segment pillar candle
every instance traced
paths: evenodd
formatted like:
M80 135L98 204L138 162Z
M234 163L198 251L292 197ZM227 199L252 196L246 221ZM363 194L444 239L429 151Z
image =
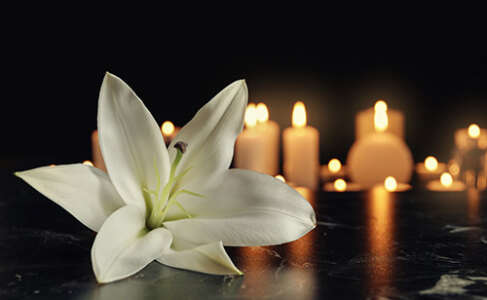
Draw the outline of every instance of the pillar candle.
M402 112L396 110L388 109L386 104L382 99L376 102L375 107L365 110L361 111L356 115L355 122L355 130L356 140L364 137L368 135L376 132L374 119L386 112L388 117L384 132L390 133L404 140L404 116Z
M317 188L319 171L319 133L317 129L306 125L306 112L304 104L299 101L294 105L292 117L292 127L286 128L283 134L284 173L287 179L297 185L307 187L314 190Z
M236 143L235 150L234 163L235 167L243 169L248 169L263 173L270 175L275 175L278 173L279 151L279 127L276 122L269 120L269 114L266 106L262 102L257 105L250 103L247 108L245 116L245 125L246 127L238 137Z

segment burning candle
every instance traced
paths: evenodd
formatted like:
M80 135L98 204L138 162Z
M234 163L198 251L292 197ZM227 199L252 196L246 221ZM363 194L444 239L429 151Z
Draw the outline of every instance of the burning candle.
M461 151L467 151L475 148L479 148L484 150L487 149L487 129L482 129L476 124L471 124L466 128L460 129L456 131L454 136L455 140L455 144L457 148Z
M361 189L360 185L355 183L347 182L343 179L339 178L335 180L336 181L325 183L325 184L323 188L325 191L332 192L353 192L360 191Z
M344 167L341 163L339 159L335 158L332 158L328 163L328 164L321 167L320 174L322 181L326 182L328 181L332 181L338 178L343 177L344 177L346 172Z
M292 127L286 128L283 134L283 144L284 160L283 167L286 178L297 185L306 187L315 190L318 184L319 160L319 131L310 126L307 126L306 111L303 102L299 101L295 103L292 114Z
M85 162L84 160L82 164L86 165L94 167L92 166L94 166L92 162L88 160L85 160Z
M347 159L347 169L352 181L357 183L366 188L370 188L384 181L387 176L392 176L400 182L403 183L409 182L412 172L413 162L411 152L403 140L396 135L388 133L388 113L379 104L379 109L374 120L375 133L366 136L355 141L349 152Z
M106 168L101 151L99 144L98 132L96 129L92 134L91 138L92 146L92 158L94 166L106 172Z
M237 168L248 169L271 175L275 175L278 171L279 149L279 127L277 123L269 120L269 114L266 105L260 102L257 106L251 102L246 109L245 118L245 128L237 138L234 159L234 163Z
M371 134L378 132L386 132L395 135L401 139L404 139L404 116L402 112L396 110L388 109L387 103L383 100L379 100L375 103L374 107L360 112L356 115L355 122L355 132L357 140Z
M430 156L426 157L423 163L417 163L416 166L416 172L421 181L428 181L432 180L437 179L440 177L441 173L445 171L446 169L446 164L443 163L439 163L437 159L433 156Z
M447 172L443 172L445 173L442 173L439 180L430 181L427 186L428 189L432 191L463 191L465 188L465 184L462 182L454 180L451 174Z
M384 187L386 191L391 192L401 192L409 190L412 187L408 184L402 183L398 183L396 179L392 176L387 176L384 181Z
M170 121L166 121L162 123L161 127L161 131L164 138L164 140L167 145L171 143L171 142L175 137L176 136L180 129L179 127L175 127L173 123Z

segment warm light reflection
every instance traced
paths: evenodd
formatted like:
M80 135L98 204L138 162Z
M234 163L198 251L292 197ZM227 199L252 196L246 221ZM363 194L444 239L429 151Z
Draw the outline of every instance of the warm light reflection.
M374 116L374 126L376 131L379 132L384 132L388 127L388 116L386 111L375 111Z
M393 259L395 250L394 249L394 204L395 194L388 192L379 186L372 189L368 194L367 221L367 235L369 242L370 259L368 262L369 273L372 288L376 288L385 284L393 277L394 267Z
M249 103L246 109L245 116L245 124L247 128L251 128L255 127L257 122L257 118L256 105L253 103Z
M275 178L282 181L282 182L286 182L285 178L281 175L276 175Z
M175 127L173 123L170 121L166 121L162 124L161 128L163 135L167 137L167 136L171 136L174 132L175 131Z
M475 189L468 189L467 191L468 207L468 215L469 223L473 225L477 225L480 219L479 212L480 194L479 190Z
M445 172L441 174L440 180L441 184L445 187L449 187L451 186L453 182L453 179L450 173Z
M336 191L342 192L346 190L347 185L344 179L338 179L334 181L334 187Z
M292 126L298 128L305 127L307 123L306 109L304 103L300 101L299 101L294 104L292 115Z
M437 170L438 166L438 162L436 158L432 156L427 156L424 162L425 166L425 167L428 171L432 172Z
M50 164L49 167L55 167L57 165L54 164Z
M460 167L459 167L458 163L457 163L453 161L454 162L451 162L448 168L451 175L455 176L459 175L460 171Z
M338 159L334 158L330 160L328 164L328 168L331 173L336 173L340 171L342 166L340 161Z
M387 191L392 192L396 190L397 188L397 182L395 178L391 176L387 176L384 182L384 186Z
M470 124L468 128L468 134L470 138L474 138L475 139L479 137L480 135L480 127L476 124Z
M377 112L386 112L388 108L388 107L385 101L383 100L377 100L374 106L374 110Z
M264 103L258 103L256 107L257 122L261 123L265 123L269 118L269 113L267 107Z
M85 162L84 160L82 164L90 166L93 166L93 163L91 161L87 160L85 160Z

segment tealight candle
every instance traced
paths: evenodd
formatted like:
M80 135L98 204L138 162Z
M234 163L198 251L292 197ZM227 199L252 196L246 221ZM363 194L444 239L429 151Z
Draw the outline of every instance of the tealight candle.
M269 114L266 105L260 102L257 106L251 102L246 109L245 118L245 125L246 127L238 137L236 143L234 161L235 167L244 169L248 169L267 174L274 175L278 173L279 149L279 127L276 122L269 120Z
M376 132L386 132L395 135L401 139L404 139L404 116L402 112L395 110L389 109L385 101L380 100L375 103L374 107L360 112L356 115L355 122L355 130L356 140L365 137L370 134L374 134Z
M307 187L311 189L316 190L318 184L319 162L319 133L317 129L307 125L306 114L306 110L302 101L297 101L294 106L292 116L292 128L286 128L283 134L283 146L284 160L283 167L286 178L297 185Z
M395 135L386 132L388 122L386 120L388 116L386 111L381 111L378 117L374 119L376 133L371 134L355 141L350 150L347 159L347 170L352 180L365 188L371 188L377 184L382 183L387 176L392 176L400 182L405 183L410 181L413 165L412 155L409 149L402 139Z
M179 132L180 128L175 126L171 121L166 121L162 123L161 127L161 131L164 138L164 140L167 145L171 143L171 142Z
M423 163L417 163L416 166L416 172L421 181L428 181L439 178L442 172L446 171L446 164L442 163L439 163L437 159L433 156L428 156Z
M92 133L91 137L92 147L92 158L94 166L106 172L106 168L101 151L99 144L98 131L96 130Z
M320 174L322 181L326 182L327 181L332 181L338 178L346 176L345 175L345 168L337 158L334 158L330 160L328 164L321 167Z
M386 191L391 192L402 192L411 189L411 185L403 183L398 183L396 179L392 176L387 176L384 181L384 185L383 185Z
M443 172L445 173L442 173L439 180L430 181L427 186L427 189L433 191L461 191L465 190L465 184L462 182L453 180L453 178L451 174L447 172Z
M360 185L350 182L346 182L344 179L340 178L332 182L325 183L323 187L324 190L330 192L353 192L360 191L361 189Z

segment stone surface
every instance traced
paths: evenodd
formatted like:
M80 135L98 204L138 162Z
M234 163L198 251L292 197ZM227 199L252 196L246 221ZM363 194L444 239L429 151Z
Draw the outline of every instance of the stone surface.
M0 173L1 186L0 197L0 299L445 299L487 299L487 208L485 196L472 192L438 193L418 191L395 194L366 192L360 193L317 193L309 197L317 212L318 227L297 242L271 247L228 248L229 254L240 269L244 271L245 276L212 276L170 268L154 262L131 278L108 285L97 285L91 268L90 248L96 234L87 229L62 209L38 193L6 170Z

